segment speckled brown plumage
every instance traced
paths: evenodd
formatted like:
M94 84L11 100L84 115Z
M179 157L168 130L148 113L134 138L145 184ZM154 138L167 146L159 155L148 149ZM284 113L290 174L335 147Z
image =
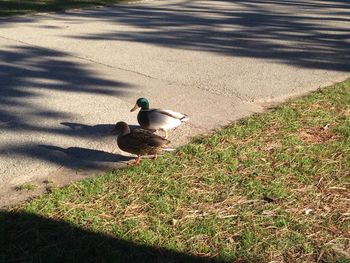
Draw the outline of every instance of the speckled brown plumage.
M119 133L117 140L118 146L121 150L129 153L136 154L138 157L144 155L155 155L162 153L163 149L170 143L170 141L159 136L147 130L141 129L134 129L130 130L128 124L124 122L118 122L113 130Z

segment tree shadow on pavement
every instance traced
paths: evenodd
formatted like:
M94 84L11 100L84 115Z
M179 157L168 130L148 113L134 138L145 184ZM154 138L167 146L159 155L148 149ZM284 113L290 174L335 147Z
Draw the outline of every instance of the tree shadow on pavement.
M101 8L90 8L79 11L65 12L51 18L55 20L60 20L66 24L83 24L90 20L103 21L118 25L112 30L104 31L102 27L98 33L84 34L70 37L79 39L95 41L117 41L136 42L177 49L191 50L211 52L228 56L254 58L271 60L275 62L306 68L342 71L350 72L350 51L349 47L350 29L350 0L326 0L322 1L310 0L253 0L191 1L183 0L159 4L147 3L122 5L122 4ZM17 23L33 23L40 20L40 16L13 17L0 22L1 26L13 26ZM121 25L133 26L135 30L125 30Z
M71 93L87 93L99 95L105 95L118 96L123 94L128 86L128 84L101 78L88 69L84 69L84 66L70 61L71 55L66 53L42 48L25 46L17 46L9 48L9 50L0 50L0 121L6 130L6 124L10 125L10 129L16 129L10 124L14 123L22 129L30 129L32 124L26 124L26 120L32 117L54 118L58 119L70 116L63 111L56 111L50 110L50 104L44 108L40 108L37 104L31 104L26 99L41 96L44 101L46 97L39 92L45 91L55 91ZM19 113L15 109L24 109L28 112L27 116ZM41 126L37 123L36 126Z
M153 247L119 239L114 237L92 232L62 221L58 221L25 212L14 212L0 211L0 262L84 262L122 262L156 262L160 263L164 262L184 262L213 263L218 261L211 259L193 256L159 247Z
M118 27L113 31L104 32L74 36L74 38L89 40L138 42L179 49L204 51L233 56L267 59L290 65L301 67L342 71L350 71L350 51L349 47L350 29L350 1L337 1L289 0L285 1L275 0L263 0L231 1L220 1L204 2L198 1L185 1L160 5L119 5L101 10L93 9L66 15L65 19L79 22L79 19L89 18L112 23L130 25L134 26L136 30L126 31Z
M76 118L74 109L76 106L69 105L69 102L62 101L62 107L60 104L54 105L48 99L53 92L56 103L60 103L60 94L67 96L78 96L85 94L93 94L94 98L110 96L115 97L123 97L131 88L129 84L101 77L87 66L85 60L80 64L78 59L72 59L72 54L38 47L24 46L8 46L0 51L0 134L1 138L0 147L0 158L12 155L15 159L19 156L54 163L68 167L74 167L87 164L94 167L99 162L111 162L130 159L119 155L96 150L84 148L84 145L73 145L62 147L50 145L51 148L40 147L39 142L51 142L46 136L61 136L60 142L65 142L64 138L72 137L97 140L99 136L104 137L109 136L109 125L97 125L92 131L100 130L100 134L91 133L91 129L79 134L70 128L59 125L62 121ZM78 102L72 100L75 104L79 107ZM78 159L82 159L79 165ZM95 108L98 114L99 109Z

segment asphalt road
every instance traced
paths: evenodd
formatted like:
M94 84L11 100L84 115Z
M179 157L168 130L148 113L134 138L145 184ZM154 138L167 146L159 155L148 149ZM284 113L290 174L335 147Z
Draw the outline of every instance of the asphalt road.
M48 14L26 16L0 20L0 206L9 204L43 191L46 179L53 180L59 185L96 174L103 170L118 166L129 157L118 150L115 139L108 134L112 125L120 120L136 125L136 114L128 112L139 96L148 97L152 106L167 108L187 113L192 121L173 132L170 137L175 146L185 143L194 135L217 129L232 121L263 109L268 105L344 80L350 76L350 1L275 0L237 1L167 1L161 0ZM40 186L33 193L15 192L14 187L27 182L34 182Z

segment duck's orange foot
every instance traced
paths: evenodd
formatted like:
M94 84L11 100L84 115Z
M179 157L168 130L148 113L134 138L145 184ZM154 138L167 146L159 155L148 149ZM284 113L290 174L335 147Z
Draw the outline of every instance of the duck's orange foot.
M138 157L134 160L129 161L127 162L127 166L139 165L141 162L141 156L136 156Z
M141 156L137 156L137 158L135 160L135 164L138 165L141 163Z

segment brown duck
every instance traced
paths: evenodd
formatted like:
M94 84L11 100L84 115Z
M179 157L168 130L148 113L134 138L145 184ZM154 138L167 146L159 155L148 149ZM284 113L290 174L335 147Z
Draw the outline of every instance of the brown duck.
M147 130L136 128L138 129L130 129L127 123L123 122L118 122L112 131L113 134L118 134L117 143L119 148L124 151L130 153L137 155L137 157L135 160L135 164L139 164L141 161L141 156L146 155L154 155L155 160L158 154L162 153L164 151L172 151L175 149L164 148L171 142Z

